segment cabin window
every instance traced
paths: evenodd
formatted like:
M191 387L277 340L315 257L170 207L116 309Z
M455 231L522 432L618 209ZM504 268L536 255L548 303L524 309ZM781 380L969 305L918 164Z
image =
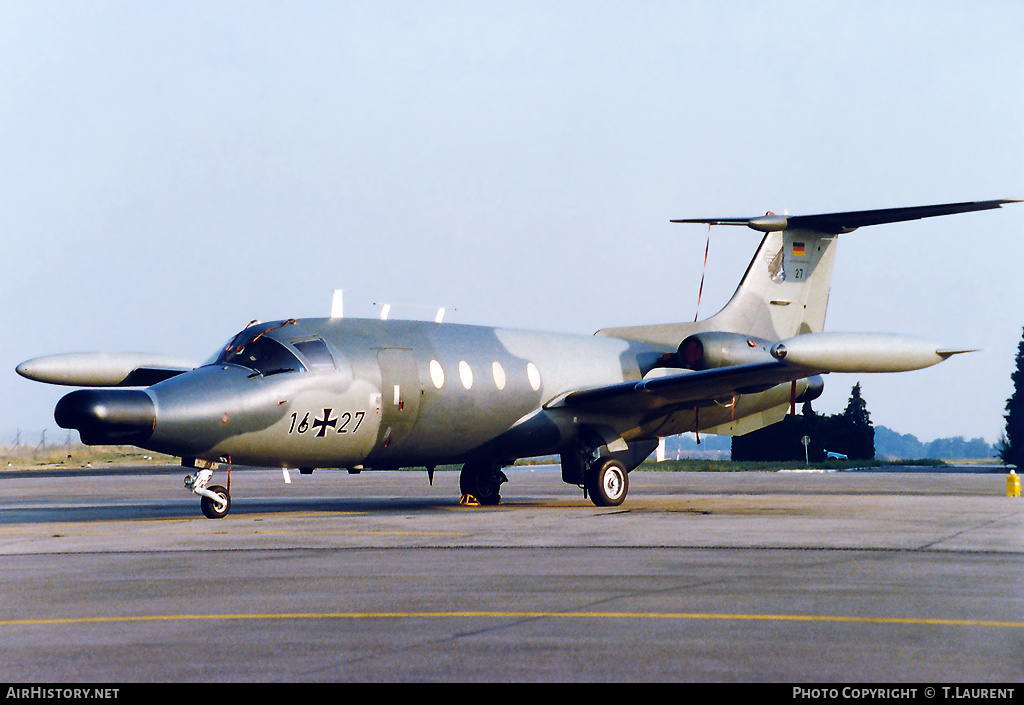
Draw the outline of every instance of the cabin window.
M429 365L429 371L432 382L437 389L441 389L443 387L445 378L443 368L437 360L432 360Z
M504 390L506 383L506 377L505 372L502 366L499 362L495 361L492 365L492 371L495 384L498 390Z
M529 384L535 391L539 391L541 386L541 378L540 371L534 363L530 362L527 366L527 373Z
M467 390L471 389L473 382L473 374L470 365L465 361L461 361L459 364L459 371L460 379L463 385Z

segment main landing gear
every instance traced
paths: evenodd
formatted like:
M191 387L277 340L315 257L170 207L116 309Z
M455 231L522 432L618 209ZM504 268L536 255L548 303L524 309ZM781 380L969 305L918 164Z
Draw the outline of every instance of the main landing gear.
M649 441L645 440L631 443L626 450L602 454L595 442L588 443L582 442L575 448L562 453L560 457L563 481L583 488L585 494L597 507L612 507L621 505L627 496L629 485L629 473L657 448L657 440Z
M628 472L624 464L617 459L610 458L599 458L587 467L584 474L584 487L592 502L598 507L618 506L622 504L628 492Z
M563 456L563 478L568 482L582 486L593 503L600 507L620 506L628 493L628 470L623 462L613 457L600 457L585 463L579 456L574 457L567 475L566 456ZM491 461L472 461L464 466L460 475L460 490L463 496L462 504L491 506L500 504L500 486L509 480L498 463Z
M213 474L212 469L202 469L191 475L185 477L184 482L185 487L201 497L200 501L202 512L207 518L214 519L222 518L227 515L231 503L229 491L225 487L218 485L207 486Z
M500 504L500 485L508 481L507 476L503 473L499 464L492 461L474 461L465 464L460 475L460 490L463 496L463 502L469 504L473 503L470 499L475 499L477 504L491 506Z

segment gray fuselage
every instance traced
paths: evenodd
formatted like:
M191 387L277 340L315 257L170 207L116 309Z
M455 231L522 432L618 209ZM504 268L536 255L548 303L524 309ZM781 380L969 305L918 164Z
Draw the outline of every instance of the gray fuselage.
M459 463L483 457L511 463L516 458L558 453L576 441L581 428L591 428L602 441L629 441L694 430L694 409L659 411L654 418L640 413L587 413L557 407L558 399L568 393L643 378L671 348L610 337L567 335L430 322L345 319L307 319L254 325L239 334L213 362L145 389L156 408L152 436L135 444L145 448L189 458L295 468L364 466L382 468ZM784 403L789 393L782 388L775 394L761 394L760 409ZM700 421L709 427L724 411L711 408Z

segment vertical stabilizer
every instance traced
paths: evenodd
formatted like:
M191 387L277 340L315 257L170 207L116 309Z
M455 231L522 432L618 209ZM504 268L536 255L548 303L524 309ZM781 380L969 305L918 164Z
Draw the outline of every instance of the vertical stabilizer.
M823 330L837 241L835 236L804 230L789 230L767 233L732 298L720 312L696 324L698 330L726 331L775 340Z

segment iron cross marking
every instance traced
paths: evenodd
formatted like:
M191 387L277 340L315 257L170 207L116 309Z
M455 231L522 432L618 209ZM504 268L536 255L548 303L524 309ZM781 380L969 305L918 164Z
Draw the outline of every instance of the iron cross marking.
M323 419L315 419L312 425L314 429L319 429L316 434L317 437L323 437L326 435L327 427L335 428L337 424L337 418L331 418L332 409L326 407L323 411Z

